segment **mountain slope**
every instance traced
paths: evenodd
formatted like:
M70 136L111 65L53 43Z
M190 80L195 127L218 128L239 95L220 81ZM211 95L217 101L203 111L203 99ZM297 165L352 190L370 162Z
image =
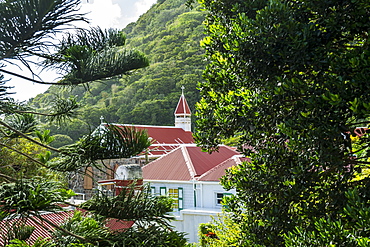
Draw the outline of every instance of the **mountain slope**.
M123 30L127 37L126 43L129 48L133 48L143 52L149 58L150 66L144 69L139 70L121 78L114 78L107 81L91 83L87 92L84 87L77 87L63 93L65 96L76 95L83 106L81 110L80 123L75 125L97 126L100 122L100 117L103 116L106 122L111 122L131 124L165 125L174 126L174 111L181 92L181 86L185 87L184 93L191 108L194 109L195 102L199 101L199 94L197 90L197 84L202 78L202 72L205 65L203 50L199 47L199 43L203 36L203 27L204 13L197 8L190 9L185 6L184 1L178 0L159 0L153 7L140 17L137 22L129 24ZM60 88L50 87L48 91L34 98L32 103L36 105L42 105L55 94L59 92ZM49 126L54 134L65 134L70 135L70 131L73 126L64 126L60 128ZM76 139L78 135L74 134L71 138Z

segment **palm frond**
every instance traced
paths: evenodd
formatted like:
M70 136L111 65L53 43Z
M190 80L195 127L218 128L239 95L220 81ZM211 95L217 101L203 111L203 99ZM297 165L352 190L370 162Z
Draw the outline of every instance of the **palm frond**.
M39 51L46 43L40 40L47 37L51 34L60 31L63 26L77 20L83 20L83 16L76 13L78 4L80 3L80 0L20 0L16 1L10 0L5 0L0 2L0 15L2 20L0 23L0 58L14 58L18 55L23 53L26 49L35 51Z
M122 128L114 125L107 124L105 128L101 128L94 132L81 138L77 143L63 147L59 149L60 155L47 163L48 167L57 171L74 171L84 167L91 166L99 168L99 166L95 161L114 158L128 158L138 154L151 145L147 132L142 130L137 130L133 127L126 126Z
M69 85L67 84L75 85L108 78L128 73L129 71L142 68L148 66L149 64L148 60L143 53L133 50L126 50L120 47L108 48L99 52L92 52L89 54L89 49L84 46L82 47L74 47L73 52L74 52L66 63L73 69L58 82L63 85ZM81 54L76 54L78 50Z
M81 208L108 218L113 218L128 221L135 221L136 224L151 222L155 222L159 224L163 227L164 226L168 227L168 221L172 218L165 213L171 211L172 201L166 197L155 197L150 194L150 187L147 185L137 188L134 182L128 187L123 189L118 196L113 197L109 197L100 192L91 199L80 206Z
M8 137L13 138L21 137L20 136L18 132L28 135L35 131L37 127L38 122L36 120L34 115L30 114L13 114L6 118L5 118L4 122L9 126L17 132L15 132L9 129L6 129L5 132L6 132Z
M15 214L13 213L27 215L31 212L44 211L52 211L61 210L61 207L57 204L63 203L72 196L75 194L72 191L63 189L63 185L54 181L50 181L31 179L20 179L13 183L0 184L0 200L1 202L0 211Z

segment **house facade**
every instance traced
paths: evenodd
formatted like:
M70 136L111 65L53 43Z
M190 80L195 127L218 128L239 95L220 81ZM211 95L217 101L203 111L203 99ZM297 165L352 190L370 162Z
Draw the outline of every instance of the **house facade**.
M95 170L91 167L87 169L88 176L84 176L83 187L79 192L86 195L86 200L99 188L113 194L117 193L117 189L121 186L119 180L125 179L119 171L128 166L136 165L142 168L142 176L135 179L143 179L143 183L150 183L151 191L154 195L165 195L173 197L173 214L177 220L171 223L180 231L186 232L190 242L198 242L198 227L200 223L207 223L214 216L222 212L222 198L231 194L236 194L235 190L225 191L218 180L225 174L225 169L237 165L246 160L235 149L225 146L220 146L218 151L211 154L204 152L195 145L191 129L191 112L183 92L174 111L175 121L174 126L129 125L115 124L117 126L131 126L139 130L146 130L152 142L151 146L143 153L129 159L118 159L104 160L104 165L107 169L106 172ZM104 123L99 127L104 128Z
M220 146L218 151L211 154L204 152L194 144L183 144L171 152L146 165L142 168L144 183L149 183L151 188L151 192L156 195L166 195L173 198L173 214L177 220L171 223L176 229L187 233L187 237L190 242L198 242L198 227L200 223L206 223L210 221L212 217L222 212L222 198L236 193L235 190L226 191L221 185L219 179L224 175L227 168L237 165L246 160L240 153L229 147L225 146Z

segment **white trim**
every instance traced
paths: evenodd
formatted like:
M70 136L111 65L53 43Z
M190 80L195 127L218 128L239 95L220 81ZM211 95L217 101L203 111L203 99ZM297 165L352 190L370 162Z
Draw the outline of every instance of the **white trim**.
M128 124L124 124L112 123L113 125L122 126L129 126L138 127L153 128L168 128L181 129L183 129L178 127L172 126L164 126L148 125L144 125Z
M116 183L114 180L113 182L109 182L99 183L98 181L98 185L101 186L111 185L115 185Z
M192 184L196 183L197 184L201 184L216 185L220 185L220 182L214 181L204 181L190 180L186 181L182 180L159 180L147 179L143 179L144 182L148 182L163 183L177 183Z
M192 208L188 208L175 212L170 212L171 215L175 216L175 220L177 221L181 221L184 220L184 215L204 216L216 216L222 214L222 212L221 208L202 208L194 207Z
M189 147L195 147L198 145L194 143L186 143L180 142L179 143L178 139L181 141L181 139L180 138L177 138L173 140L178 141L177 143L168 144L164 143L163 144L159 143L155 143L150 146L158 147L156 146L160 147L165 146L175 146L176 148L184 146ZM161 150L152 150L155 151L163 151Z
M187 166L189 172L192 179L195 177L196 173L193 165L190 159L189 154L187 150L188 149L182 146L181 149L183 156L184 159Z

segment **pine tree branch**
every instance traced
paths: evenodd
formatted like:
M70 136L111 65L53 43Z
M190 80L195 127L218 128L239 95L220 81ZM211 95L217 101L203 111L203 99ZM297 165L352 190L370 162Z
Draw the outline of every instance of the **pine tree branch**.
M0 120L0 125L2 125L7 128L21 136L26 139L38 145L48 149L59 153L60 151L60 150L44 144L35 140L31 138L19 131L13 128L7 124Z
M62 59L57 59L57 57L55 56L42 53L38 53L31 50L24 49L24 51L25 51L30 54L34 56L35 56L46 59L54 61L62 62Z
M38 214L34 213L31 212L30 214L38 218L39 220L44 221L56 229L57 229L63 232L80 240L84 242L90 243L92 244L96 244L96 242L90 241L90 240L78 235L71 232L55 224L47 219L42 217ZM37 221L31 217L30 218L30 219L40 226L49 231L51 230L46 227L46 226Z
M15 110L12 112L22 114L32 114L42 116L48 116L46 117L51 116L55 116L59 114L54 114L42 113L30 111L21 111Z
M4 174L0 173L0 177L1 177L7 180L12 182L16 182L18 180L16 178L12 177L9 176Z
M9 146L3 143L0 143L0 145L17 153L21 155L26 157L36 163L42 166L46 166L43 163L35 159L29 155L20 151Z
M370 121L365 121L361 122L349 123L348 126L358 125L361 124L370 124Z
M71 85L71 83L55 82L45 82L31 78L21 75L20 74L9 71L2 69L0 69L0 72L6 73L23 79L36 83L40 84L49 85Z
M0 59L8 58L14 56L15 50L20 47L24 47L26 43L33 39L39 40L41 36L42 37L47 35L52 32L59 32L58 27L64 26L76 21L83 21L88 22L82 15L71 14L76 11L75 5L78 1L73 0L69 1L65 1L64 4L59 4L59 6L54 6L53 1L38 3L44 5L41 7L46 7L48 8L42 12L44 13L35 12L40 15L33 24L33 26L26 29L26 32L21 32L13 35L18 35L17 38L7 42L12 44L11 46ZM40 45L38 42L32 45L28 44L25 46L32 47L36 47ZM41 6L33 5L32 8L37 9ZM20 26L25 23L18 23L19 27ZM27 12L21 14L28 14ZM32 5L32 2L29 3Z
M30 111L20 111L14 110L16 111L12 111L15 113L24 114L32 114L40 116L51 117L59 116L69 112L70 111L66 111L58 113L51 114L47 113L43 113Z

